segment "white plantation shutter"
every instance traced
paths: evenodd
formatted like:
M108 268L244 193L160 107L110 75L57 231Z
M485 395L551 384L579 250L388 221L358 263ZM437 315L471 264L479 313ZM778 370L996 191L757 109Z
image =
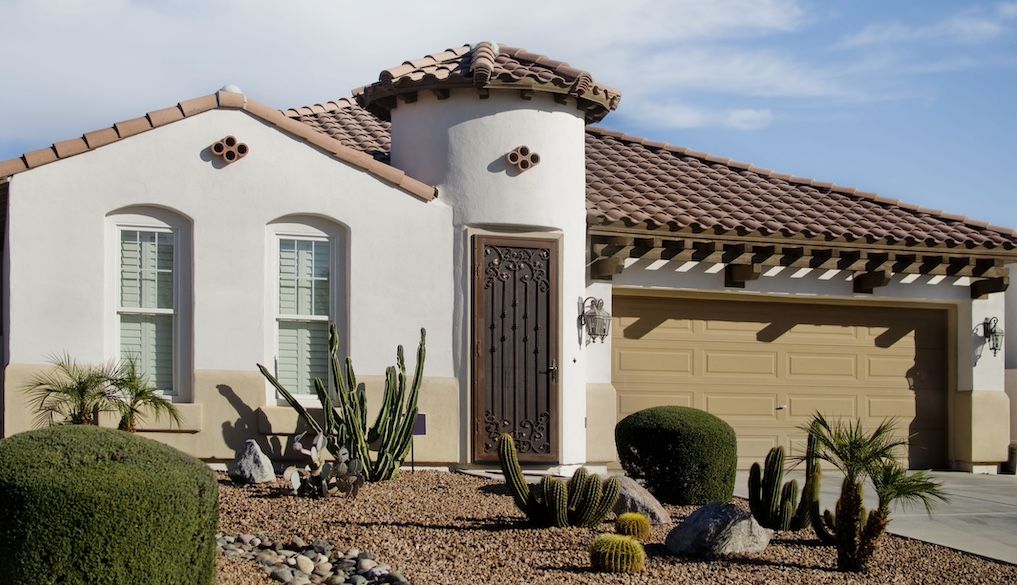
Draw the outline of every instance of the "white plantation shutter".
M155 387L167 393L173 393L174 335L175 302L174 283L175 238L173 232L164 230L120 229L120 293L119 297L120 339L120 352L122 357L132 357L137 360L141 372L146 375Z
M320 321L308 322L279 321L278 378L282 385L292 393L311 394L315 393L314 378L320 378L327 386L328 382L328 323Z
M279 380L290 392L300 394L314 394L314 378L321 378L327 385L328 361L328 330L330 297L330 245L327 240L306 238L280 238L279 242L277 375Z

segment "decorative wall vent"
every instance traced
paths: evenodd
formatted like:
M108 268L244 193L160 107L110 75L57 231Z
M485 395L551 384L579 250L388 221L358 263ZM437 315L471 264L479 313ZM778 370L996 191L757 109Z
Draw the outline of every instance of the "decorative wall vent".
M234 136L230 135L225 137L211 146L211 150L213 154L220 157L228 164L234 162L247 155L249 151L248 146L244 143L239 143Z
M540 157L537 153L533 152L526 146L519 146L505 155L506 162L521 172L528 170L540 163Z

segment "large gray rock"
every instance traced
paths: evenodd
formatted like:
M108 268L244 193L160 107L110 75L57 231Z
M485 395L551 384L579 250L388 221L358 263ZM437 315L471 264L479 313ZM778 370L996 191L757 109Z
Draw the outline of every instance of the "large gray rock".
M731 504L714 503L704 506L692 514L682 524L670 531L665 541L666 547L675 554L703 557L709 557L734 553L759 552L766 548L774 532L760 526L749 512Z
M276 479L271 460L261 451L254 439L248 439L243 449L234 462L229 475L234 482L247 484L271 482Z
M671 517L667 511L654 496L634 479L624 476L614 476L620 482L620 494L613 511L618 515L628 512L637 512L645 515L650 520L651 524L658 525L671 523Z

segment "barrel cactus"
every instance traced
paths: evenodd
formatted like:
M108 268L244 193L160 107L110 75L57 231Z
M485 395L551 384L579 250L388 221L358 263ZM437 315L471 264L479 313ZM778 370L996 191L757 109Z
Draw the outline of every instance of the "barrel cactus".
M646 541L649 537L651 533L651 526L648 517L640 513L634 512L628 512L618 516L615 521L615 529L618 534L629 536L641 541Z
M539 525L560 527L573 526L591 527L598 525L613 508L620 493L620 483L615 479L602 480L599 476L589 474L585 468L578 469L568 481L547 476L531 489L525 480L512 437L508 434L501 434L498 445L498 455L502 470L515 504L530 520Z
M638 573L644 569L646 557L645 551L641 543L631 537L617 534L600 534L590 546L590 557L591 567L596 571L618 573Z

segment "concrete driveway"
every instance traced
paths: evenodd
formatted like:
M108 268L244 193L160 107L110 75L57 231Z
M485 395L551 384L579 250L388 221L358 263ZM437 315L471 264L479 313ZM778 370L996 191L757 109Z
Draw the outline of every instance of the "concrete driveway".
M956 472L932 472L933 476L942 483L951 501L937 505L931 519L921 506L893 510L889 527L891 533L941 545L995 559L1017 564L1017 475L978 475ZM824 508L833 509L840 489L841 479L834 472L824 472L821 501ZM738 472L735 488L735 496L747 497L748 472ZM865 491L867 506L875 505L875 497L870 484ZM791 472L786 477L797 479L800 487L804 482L804 472Z

